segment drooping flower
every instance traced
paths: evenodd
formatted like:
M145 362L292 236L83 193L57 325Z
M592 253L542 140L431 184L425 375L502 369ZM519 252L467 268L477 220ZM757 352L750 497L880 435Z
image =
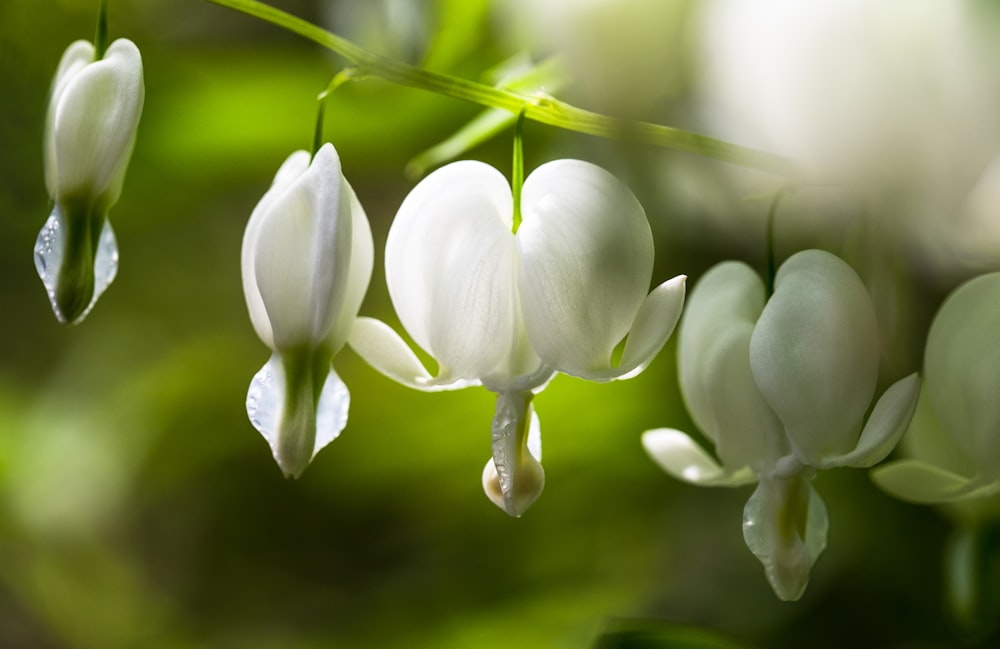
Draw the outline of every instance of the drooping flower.
M682 308L685 277L677 276L647 293L652 272L653 240L643 208L629 189L610 173L592 164L575 160L559 160L538 167L524 182L520 207L523 221L514 233L512 189L502 174L487 164L469 161L453 163L430 174L404 200L387 237L386 278L392 303L406 331L439 365L433 377L397 333L377 319L358 318L348 342L373 367L402 384L427 392L482 385L498 395L493 425L493 456L483 472L483 486L490 499L512 516L520 516L539 495L544 484L538 423L531 400L558 371L600 382L631 377L643 370L670 336ZM628 334L619 364L612 365L613 351Z
M764 282L747 264L726 261L710 270L696 285L681 323L678 344L680 388L693 420L714 446L718 462L682 431L667 428L648 431L642 437L647 452L669 473L682 481L705 486L734 486L759 483L744 510L743 527L745 542L762 563L775 593L784 600L797 600L804 592L812 566L825 546L828 523L826 508L810 482L818 470L840 466L867 467L879 462L892 450L912 416L920 385L915 374L898 381L884 393L865 422L864 417L874 395L878 372L877 328L873 305L861 281L847 264L825 251L808 250L789 257L776 274L773 294L768 300Z
M1000 344L997 337L1000 325L1000 273L989 273L970 280L954 291L940 307L928 334L924 359L924 390L914 419L902 445L909 457L880 467L872 473L873 479L885 491L904 500L920 503L960 503L971 505L975 501L1000 493L1000 408L996 399L1000 390Z
M252 424L266 439L278 464L286 476L299 477L319 450L338 436L347 423L349 391L333 369L331 362L345 343L367 289L373 267L373 242L367 218L353 191L342 174L340 160L332 144L323 145L311 160L306 150L293 153L278 170L273 183L257 205L247 223L242 246L242 270L244 291L250 317L258 336L273 352L269 362L254 376L247 395L247 412Z
M82 321L117 273L118 254L116 240L107 217L108 211L119 198L144 101L143 71L140 51L129 39L118 39L110 45L102 58L97 61L94 45L85 41L73 42L64 53L52 85L45 130L44 152L46 185L54 206L36 241L34 254L36 268L49 296L55 315L60 322L73 324Z

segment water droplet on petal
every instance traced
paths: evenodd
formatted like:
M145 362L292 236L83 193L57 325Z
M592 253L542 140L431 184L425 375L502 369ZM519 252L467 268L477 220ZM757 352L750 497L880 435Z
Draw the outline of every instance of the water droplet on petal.
M63 261L64 253L67 243L65 231L64 216L57 204L37 237L34 250L34 257L36 270L45 288L54 312L60 323L67 324L68 320L59 308L56 298L57 283ZM69 324L74 324L83 320L93 307L99 297L113 281L117 273L119 255L115 236L109 221L105 218L98 244L94 266L94 292L86 309Z
M251 423L267 441L273 452L277 447L279 426L286 396L284 369L278 355L273 355L265 366L253 377L248 391L246 405L247 413ZM350 397L347 387L332 368L324 382L316 412L316 438L312 456L340 435L347 423Z

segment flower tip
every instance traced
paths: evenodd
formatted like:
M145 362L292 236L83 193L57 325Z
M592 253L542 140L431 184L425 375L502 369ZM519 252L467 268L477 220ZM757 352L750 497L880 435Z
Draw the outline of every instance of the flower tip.
M522 464L521 469L517 474L517 479L513 481L505 494L493 458L486 463L482 476L484 492L493 503L512 517L519 518L534 502L540 495L544 487L544 471L540 463L531 458Z

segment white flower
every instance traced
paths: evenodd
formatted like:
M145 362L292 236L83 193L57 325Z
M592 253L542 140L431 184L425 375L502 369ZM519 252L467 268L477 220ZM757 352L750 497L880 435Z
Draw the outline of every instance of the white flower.
M247 412L252 423L268 442L284 475L298 477L320 449L337 437L346 424L350 393L332 368L331 361L345 343L368 286L373 264L373 243L367 217L342 172L339 158L332 144L324 144L311 160L306 151L295 151L278 170L273 183L253 211L245 231L242 250L243 287L251 320L260 339L274 352L268 362L253 379L247 397Z
M118 39L109 46L102 60L95 60L95 47L87 41L76 41L68 47L61 60L52 86L44 138L45 180L54 208L39 235L35 247L36 268L45 286L57 318L63 323L76 323L83 319L116 275L118 254L115 238L107 217L108 210L119 199L144 100L143 70L140 51L129 39Z
M767 299L764 283L750 267L740 262L725 262L711 269L695 287L679 329L679 385L693 420L714 445L719 463L681 430L660 429L644 432L643 445L656 462L676 478L698 485L727 486L760 483L744 510L744 537L749 548L761 560L772 587L781 599L797 600L807 586L810 568L826 545L827 510L810 484L816 470L840 466L867 467L879 462L892 450L911 418L920 386L916 374L901 380L885 391L866 422L864 416L874 395L878 371L877 327L871 300L856 273L840 259L823 251L808 250L789 257L776 274L773 296Z
M970 280L954 291L940 307L928 334L924 359L924 389L917 412L903 445L910 458L890 463L872 472L873 480L885 491L904 500L921 503L958 503L970 510L982 506L996 510L996 503L973 502L1000 493L1000 409L997 398L1000 387L1000 346L997 342L1000 325L1000 273L990 273Z
M532 398L558 371L602 382L636 375L646 367L672 332L683 304L684 276L678 276L647 293L653 266L653 240L641 204L623 183L599 167L577 160L560 160L540 166L524 181L521 204L522 224L513 233L513 200L511 186L495 168L474 161L457 162L435 171L415 187L402 204L390 230L386 246L386 280L399 319L415 342L436 360L439 372L433 377L399 336L381 321L359 317L350 336L350 345L375 368L400 383L425 391L460 388L480 384L498 395L493 427L493 458L484 470L484 488L492 501L514 517L523 513L544 487L537 419L531 405ZM628 335L619 364L612 365L612 351Z

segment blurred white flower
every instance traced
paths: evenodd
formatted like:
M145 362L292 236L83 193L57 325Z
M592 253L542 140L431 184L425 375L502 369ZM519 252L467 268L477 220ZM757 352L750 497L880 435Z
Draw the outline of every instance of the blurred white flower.
M971 280L956 289L945 301L935 317L928 334L924 359L924 389L916 415L902 446L910 458L889 463L872 472L873 479L884 491L904 500L921 503L955 503L974 510L978 500L995 516L998 506L985 497L1000 493L1000 406L996 397L1000 389L1000 347L997 343L997 334L1000 329L1000 273L990 273Z
M758 482L758 487L745 507L743 528L746 544L762 563L775 593L784 600L798 600L806 587L812 565L825 547L828 522L825 507L810 483L817 470L841 466L866 467L877 463L891 451L911 418L920 386L916 374L902 379L884 393L865 422L875 390L878 373L877 329L873 305L860 279L849 266L835 256L819 250L808 250L789 257L776 274L773 294L768 300L763 280L748 266L740 262L725 262L714 267L696 284L681 322L678 345L680 388L692 418L715 448L718 462L682 431L664 428L644 432L643 443L651 457L674 477L699 486L734 486Z
M560 160L540 166L524 181L521 203L523 222L514 233L512 189L501 173L484 163L467 161L450 164L427 176L404 200L390 230L386 246L386 281L399 320L416 343L437 361L438 373L433 377L397 333L379 320L358 318L349 343L371 366L404 385L427 391L482 385L498 395L493 427L493 455L484 472L484 489L493 502L513 516L520 516L541 492L544 481L538 425L531 400L558 371L599 382L630 377L644 370L674 329L683 304L684 276L678 276L647 293L653 266L653 238L641 204L622 182L596 165L576 160ZM613 351L628 334L619 364L612 364Z
M144 101L143 69L140 52L132 41L120 38L110 45L102 58L96 61L94 44L77 40L67 48L60 62L52 86L46 121L44 143L45 182L55 208L38 235L34 252L36 269L46 289L56 316L63 323L77 323L85 317L116 274L118 257L116 240L107 218L108 211L119 198Z
M306 150L293 153L278 170L273 183L257 205L247 224L242 245L242 270L244 291L250 317L259 338L274 352L268 362L254 377L247 395L247 412L252 424L266 439L284 475L299 477L319 450L336 438L347 423L349 392L330 364L345 343L367 289L373 267L373 242L367 218L353 191L342 174L340 160L332 144L324 144L311 160Z

